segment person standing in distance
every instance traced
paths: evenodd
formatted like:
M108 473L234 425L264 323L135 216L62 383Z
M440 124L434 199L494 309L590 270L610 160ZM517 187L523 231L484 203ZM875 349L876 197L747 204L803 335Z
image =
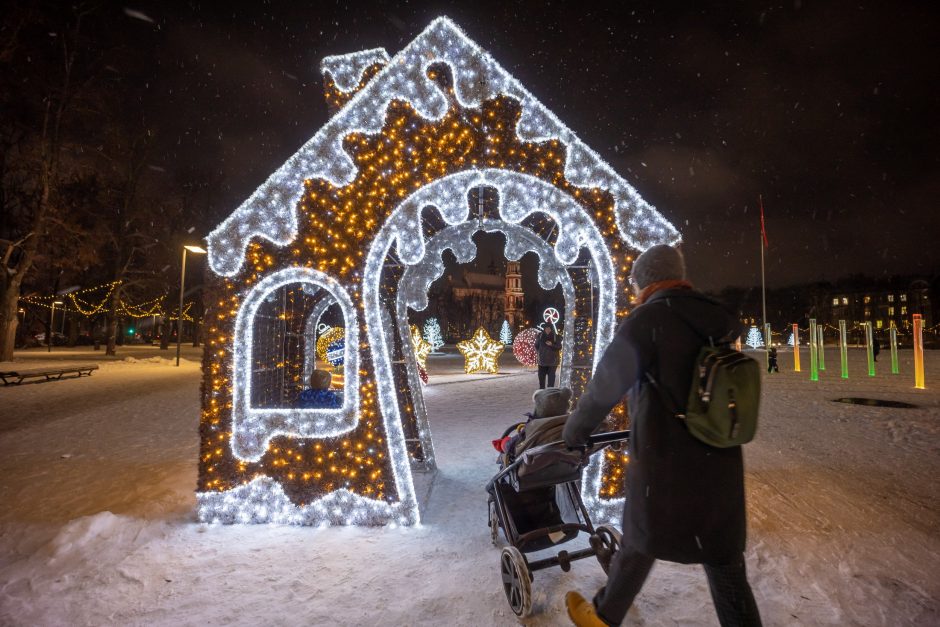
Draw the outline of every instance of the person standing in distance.
M696 291L685 278L685 264L681 253L670 245L653 246L635 260L630 279L639 305L617 329L582 397L566 423L563 436L569 448L584 446L590 435L624 396L628 397L631 432L621 548L612 558L606 585L589 601L573 590L566 595L568 615L577 626L620 625L657 559L703 565L721 626L758 627L762 623L746 574L744 558L746 523L742 447L714 448L692 437L681 420L671 413L646 378L647 372L657 380L661 390L683 405L692 384L693 369L700 348L711 340L715 345L729 343L740 335L740 324L725 308Z
M544 389L546 385L550 388L555 387L556 372L559 361L559 353L561 349L561 344L552 324L546 322L538 336L535 344L537 355L539 389Z

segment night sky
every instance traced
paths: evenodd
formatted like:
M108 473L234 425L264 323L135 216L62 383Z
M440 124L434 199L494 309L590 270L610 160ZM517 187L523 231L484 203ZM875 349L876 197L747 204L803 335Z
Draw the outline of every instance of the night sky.
M114 5L106 18L138 45L152 48L153 62L145 71L146 102L162 142L153 164L166 170L182 163L220 170L221 192L213 202L219 221L232 211L328 119L318 67L321 57L381 46L393 56L439 14L451 17L682 231L692 281L707 289L760 283L758 194L763 196L770 247L767 253L767 280L770 287L855 274L933 274L940 272L938 126L940 71L940 8L934 3L788 1L784 3L728 2L626 2L618 9L586 9L590 3L478 3L238 2L178 4L170 8L160 1Z

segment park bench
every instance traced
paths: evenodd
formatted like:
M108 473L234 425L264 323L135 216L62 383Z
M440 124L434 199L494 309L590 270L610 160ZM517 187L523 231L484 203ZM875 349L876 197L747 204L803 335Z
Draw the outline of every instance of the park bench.
M34 378L38 379L43 378L48 381L61 379L65 374L75 374L79 377L86 375L90 376L93 370L100 368L97 364L85 364L81 365L71 365L26 369L20 369L13 371L0 371L0 377L5 385L15 384L19 386L24 380Z

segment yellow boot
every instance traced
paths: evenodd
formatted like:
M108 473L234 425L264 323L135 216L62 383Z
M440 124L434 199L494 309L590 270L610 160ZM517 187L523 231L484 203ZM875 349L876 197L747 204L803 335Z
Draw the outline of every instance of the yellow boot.
M568 615L572 622L579 627L609 627L607 623L599 617L592 603L577 592L573 591L569 591L565 597L566 606Z

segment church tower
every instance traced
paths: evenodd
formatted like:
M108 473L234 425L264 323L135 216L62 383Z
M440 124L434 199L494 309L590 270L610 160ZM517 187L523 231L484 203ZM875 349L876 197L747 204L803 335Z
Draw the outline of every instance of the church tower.
M524 294L521 282L521 270L519 261L508 261L506 266L505 289L505 316L509 323L511 329L515 332L524 324L523 308Z

